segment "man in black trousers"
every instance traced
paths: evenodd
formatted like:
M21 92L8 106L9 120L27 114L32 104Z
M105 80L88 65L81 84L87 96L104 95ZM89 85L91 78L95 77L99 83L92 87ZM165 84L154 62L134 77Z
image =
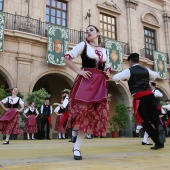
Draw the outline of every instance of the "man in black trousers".
M165 133L163 127L161 123L158 115L157 104L155 101L155 98L153 93L149 85L149 80L151 79L155 79L159 76L158 75L157 73L145 67L143 67L139 65L139 54L135 53L132 53L127 59L129 63L130 67L129 69L125 69L125 70L113 76L113 80L117 83L121 80L127 80L130 92L133 97L134 101L133 102L135 118L137 123L141 123L144 128L151 138L155 144L155 146L150 148L151 149L155 150L159 149L164 148L165 137Z
M50 127L52 126L51 122L52 106L50 105L49 98L46 98L45 100L45 104L42 105L41 108L42 119L41 120L41 139L45 139L43 138L45 137L44 130L46 124L46 139L50 140L51 139L49 133L50 135Z

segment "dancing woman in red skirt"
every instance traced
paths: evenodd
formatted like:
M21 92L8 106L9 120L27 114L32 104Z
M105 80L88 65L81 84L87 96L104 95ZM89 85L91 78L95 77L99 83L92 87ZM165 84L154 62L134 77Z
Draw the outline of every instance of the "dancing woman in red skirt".
M89 25L86 30L87 36L87 42L82 42L77 45L70 51L64 55L64 61L69 68L78 74L77 78L75 80L71 91L70 98L70 112L69 119L71 115L74 119L72 126L73 130L78 130L78 134L76 142L73 149L74 155L74 160L81 160L82 158L80 151L80 147L84 138L86 134L92 134L95 136L105 136L107 127L108 115L108 100L107 85L106 81L109 77L110 73L110 67L109 58L107 55L106 49L99 46L100 42L100 35L99 30L95 26ZM82 69L77 68L71 60L79 56L81 54L82 64Z
M31 139L34 140L35 138L34 139L34 134L37 133L37 123L36 119L39 114L38 110L33 106L35 105L34 102L30 102L29 104L29 108L26 109L23 114L27 119L25 125L24 129L24 133L27 133L27 139L30 140L30 132L32 134L32 138Z
M62 99L61 103L55 103L52 105L57 105L57 106L54 111L57 115L56 121L55 128L54 130L58 132L58 138L61 139L61 138L65 139L65 135L66 131L64 125L63 125L64 123L67 119L69 113L67 112L67 108L69 101L69 91L71 90L66 89L61 92L62 94Z
M12 96L7 97L0 102L1 107L6 111L0 118L0 132L1 130L3 135L4 134L6 135L6 139L3 143L5 146L5 144L9 144L9 138L11 134L18 134L20 133L19 124L18 119L19 121L19 115L18 113L22 111L24 108L24 103L21 98L17 97L18 91L18 89L17 88L13 88L12 91ZM8 105L5 107L4 103ZM19 106L20 104L21 108L19 110Z

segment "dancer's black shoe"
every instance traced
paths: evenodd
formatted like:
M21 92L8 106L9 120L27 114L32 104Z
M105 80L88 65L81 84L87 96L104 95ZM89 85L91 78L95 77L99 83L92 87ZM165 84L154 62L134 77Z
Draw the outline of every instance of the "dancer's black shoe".
M9 144L9 141L5 141L4 140L3 145Z
M77 160L82 160L82 158L80 150L76 149L72 152L74 153L74 151L79 151L80 155L81 156L74 155L74 159Z

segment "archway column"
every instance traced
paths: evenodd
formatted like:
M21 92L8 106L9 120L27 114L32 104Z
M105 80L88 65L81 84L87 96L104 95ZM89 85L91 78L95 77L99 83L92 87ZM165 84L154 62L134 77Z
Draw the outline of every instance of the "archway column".
M137 22L137 14L136 9L138 5L138 2L135 0L125 0L127 13L127 20L128 24L127 22L128 30L128 37L130 53L135 52L139 51L138 50L138 37Z
M16 58L17 60L17 86L19 90L24 96L25 98L26 96L29 91L30 80L31 70L31 64L33 60L33 59L28 58L24 57L22 57L19 55L20 56Z

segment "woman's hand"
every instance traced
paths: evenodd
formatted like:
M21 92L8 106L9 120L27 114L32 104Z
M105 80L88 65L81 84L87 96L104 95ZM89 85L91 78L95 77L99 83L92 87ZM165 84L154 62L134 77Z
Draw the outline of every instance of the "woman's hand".
M110 72L108 71L106 72L104 72L104 73L106 80L109 80L110 76Z
M8 111L9 108L5 108L5 111Z
M77 71L77 75L78 74L82 76L87 79L89 79L90 78L92 73L89 71L88 71L81 70Z
M54 105L58 105L58 103L54 103L53 105L56 106Z

